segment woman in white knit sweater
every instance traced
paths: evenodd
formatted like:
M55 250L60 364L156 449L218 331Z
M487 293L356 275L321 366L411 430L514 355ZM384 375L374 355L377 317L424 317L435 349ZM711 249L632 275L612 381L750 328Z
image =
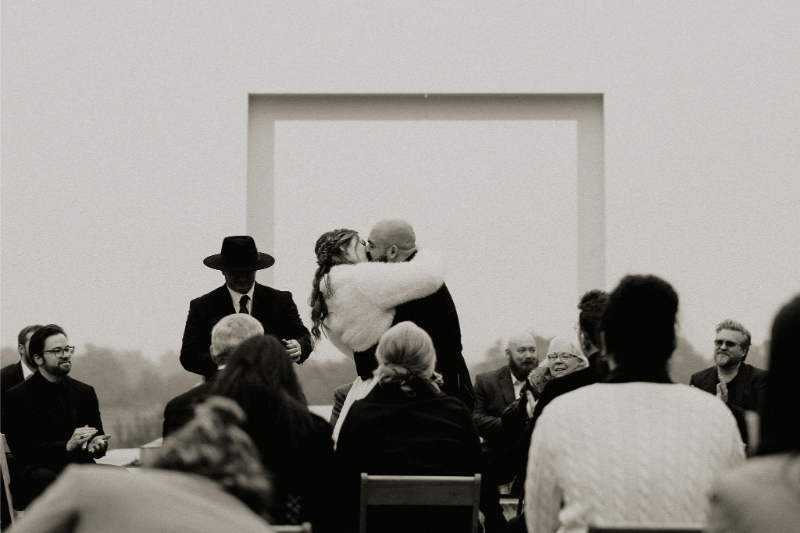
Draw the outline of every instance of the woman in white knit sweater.
M391 327L396 307L402 303L425 297L437 291L444 282L444 262L435 254L417 252L413 261L393 263L367 261L365 244L356 231L345 229L338 229L321 235L315 246L318 267L315 274L310 300L312 324L311 332L315 343L324 335L343 353L352 359L354 354L367 352L375 347L383 334ZM374 379L355 379L343 406L333 434L334 442L338 439L339 430L353 402L365 397L374 385Z
M678 309L678 296L668 283L654 276L626 276L609 297L602 324L606 353L610 356L613 369L606 383L587 386L556 398L544 410L536 425L530 451L525 496L526 525L530 533L585 532L588 526L635 526L650 525L701 527L707 522L708 496L716 476L744 461L744 448L734 419L728 408L717 398L698 389L670 382L667 369L668 360L675 348L675 322Z

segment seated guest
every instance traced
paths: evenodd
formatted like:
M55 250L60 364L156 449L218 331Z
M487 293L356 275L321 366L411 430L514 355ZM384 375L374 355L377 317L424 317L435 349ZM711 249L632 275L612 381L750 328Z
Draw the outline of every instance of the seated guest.
M225 368L230 354L243 341L251 337L264 334L264 329L260 322L249 314L239 313L226 316L217 323L212 330L210 352L212 359L217 366L217 372L211 375L205 382L174 398L167 405L164 412L163 437L165 438L191 420L194 415L194 408L208 397L216 379L220 371Z
M0 371L0 390L4 398L5 393L13 387L21 383L30 377L38 369L35 363L32 359L29 352L29 344L32 334L43 326L39 325L31 325L22 329L18 335L18 350L21 360L14 364L3 367Z
M16 458L20 469L19 486L23 506L37 497L69 463L94 463L94 459L105 456L109 436L104 434L97 397L93 387L69 377L74 346L68 345L67 335L60 326L50 324L36 331L30 339L29 350L38 371L27 380L8 391L3 406L4 426L9 446Z
M540 382L544 381L542 388L531 384L530 377L519 398L506 409L502 416L503 429L511 454L512 469L518 478L518 483L524 482L524 470L527 463L527 448L522 440L530 437L530 432L525 433L526 424L529 419L538 400L550 384L588 366L588 361L583 353L566 337L554 337L550 342L547 356L544 361L545 365L537 367L530 375L537 375Z
M232 354L225 369L219 376L211 393L235 400L245 411L247 418L243 428L252 439L259 452L263 465L273 476L274 507L271 513L275 524L299 524L306 521L311 522L315 532L329 531L333 513L333 445L331 437L332 429L326 421L310 412L285 347L280 340L271 335L262 335L245 340Z
M698 389L670 382L666 365L676 345L675 323L678 310L678 296L667 282L654 276L626 276L609 296L602 321L606 353L610 356L611 373L606 383L586 386L556 398L542 412L533 435L525 489L525 513L527 530L533 533L585 530L588 525L613 526L667 525L700 527L706 522L708 510L707 495L717 475L744 462L744 448L732 415L722 402Z
M443 394L439 388L440 376L435 372L436 356L430 336L412 322L401 322L383 334L375 352L379 365L374 374L378 384L364 399L355 402L343 424L336 452L340 476L341 518L340 531L358 530L360 473L402 475L434 475L471 476L478 472L481 455L480 439L469 410L459 399ZM469 509L426 508L418 512L401 507L385 509L376 514L370 511L368 522L370 529L377 531L463 531L470 519Z
M800 352L796 338L800 328L800 294L781 309L773 324L770 345L769 372L766 378L766 396L760 422L761 436L756 458L747 461L745 465L725 475L718 481L711 499L711 512L707 531L711 533L783 533L796 532L800 526L800 386Z
M244 419L243 411L231 400L214 397L198 407L196 417L166 440L146 469L133 475L122 469L97 466L69 466L63 474L29 509L15 528L14 532L39 533L66 531L78 533L133 532L163 533L236 531L265 533L272 530L264 519L268 507L270 486L253 443L239 426Z
M690 384L718 397L730 408L736 418L743 439L747 444L748 440L745 411L753 411L760 414L764 406L767 371L757 368L745 363L751 340L751 334L743 325L736 321L727 319L716 326L716 337L714 341L714 366L691 375Z
M607 364L600 354L600 326L607 295L604 291L592 290L583 295L579 304L578 334L580 350L587 359L588 366L551 381L544 388L537 402L526 402L528 409L522 411L516 406L503 413L503 429L510 447L510 460L518 483L523 483L525 478L531 439L536 422L545 407L556 397L581 387L602 381L608 373ZM532 414L528 415L528 412L533 404Z
M536 339L528 332L510 336L505 343L505 352L508 362L499 369L477 375L474 387L476 401L473 413L473 419L483 440L482 498L481 509L484 515L484 528L489 533L493 530L501 531L506 522L499 502L500 498L498 486L512 481L513 473L510 467L503 435L501 416L504 410L519 397L528 376L540 362Z

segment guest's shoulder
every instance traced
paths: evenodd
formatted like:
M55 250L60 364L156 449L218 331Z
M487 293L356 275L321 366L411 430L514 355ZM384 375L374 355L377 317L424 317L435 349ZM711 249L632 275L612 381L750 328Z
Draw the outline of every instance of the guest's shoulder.
M190 304L194 306L206 304L221 298L224 296L230 297L230 295L225 284L207 293L191 300Z
M496 369L480 373L476 375L476 381L495 381L501 378L505 374L510 372L508 365L504 365Z
M691 378L691 382L695 382L704 380L717 375L717 366L712 366L692 374Z
M768 375L768 371L748 364L744 363L742 364L748 367L750 371L753 379L764 379Z
M69 376L65 376L64 379L69 386L74 390L78 391L82 393L88 393L95 394L95 390L93 386L86 383L73 378Z
M18 370L21 371L21 362L18 361L17 363L13 363L9 365L5 366L0 369L0 376L4 377L10 374L17 372Z
M278 289L268 286L260 284L256 282L254 290L254 299L258 295L264 295L273 297L284 298L288 297L291 298L291 292Z

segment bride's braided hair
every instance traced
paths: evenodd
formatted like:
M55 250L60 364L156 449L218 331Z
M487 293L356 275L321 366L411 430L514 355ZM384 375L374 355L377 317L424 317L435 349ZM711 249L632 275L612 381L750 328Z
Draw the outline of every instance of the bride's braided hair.
M327 279L325 281L326 289L323 293L320 287L322 279L327 277L332 266L349 263L345 256L345 251L352 239L358 235L357 231L346 229L337 229L326 233L319 237L315 245L315 251L317 258L317 267L313 281L311 294L308 303L311 308L312 327L311 331L314 344L316 344L327 329L324 322L329 313L326 301L332 294L332 289Z

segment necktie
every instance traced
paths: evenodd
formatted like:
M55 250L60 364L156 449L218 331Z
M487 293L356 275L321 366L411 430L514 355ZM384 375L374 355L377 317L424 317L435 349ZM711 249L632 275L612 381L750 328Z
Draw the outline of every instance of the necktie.
M240 300L240 306L239 313L243 313L248 314L247 304L249 300L250 299L248 295L243 295Z

